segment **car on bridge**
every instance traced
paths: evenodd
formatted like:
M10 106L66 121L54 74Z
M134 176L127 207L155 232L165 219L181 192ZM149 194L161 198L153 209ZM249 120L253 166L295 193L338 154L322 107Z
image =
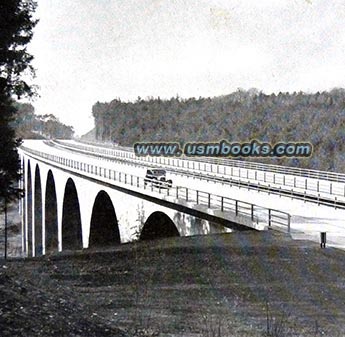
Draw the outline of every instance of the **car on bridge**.
M150 168L152 169L147 169L144 181L145 186L151 182L152 186L163 188L168 188L172 187L172 180L170 179L166 179L166 170L159 168Z

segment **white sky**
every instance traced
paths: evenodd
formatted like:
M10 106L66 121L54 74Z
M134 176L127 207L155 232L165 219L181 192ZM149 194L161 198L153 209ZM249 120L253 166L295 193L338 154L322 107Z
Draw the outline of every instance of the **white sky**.
M209 97L228 94L240 88L247 89L255 87L267 93L283 91L297 91L314 92L345 86L345 0L137 0L39 0L36 16L40 19L28 51L36 57L33 64L37 71L36 84L40 86L40 98L33 102L37 114L55 114L62 122L74 126L76 133L80 135L93 128L92 105L97 101L108 102L115 98L133 101L139 96L145 98L149 96L167 98L178 95L183 98L204 96Z

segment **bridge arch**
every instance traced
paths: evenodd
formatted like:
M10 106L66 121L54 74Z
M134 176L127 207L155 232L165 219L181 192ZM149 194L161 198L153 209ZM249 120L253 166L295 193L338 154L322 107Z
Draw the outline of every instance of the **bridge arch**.
M35 173L35 178L34 201L34 222L35 252L35 256L42 255L43 250L42 241L42 191L40 175L40 170L38 164L36 164Z
M57 200L55 182L53 174L51 170L49 170L47 176L46 184L45 203L45 248L46 252L58 251L58 229L57 206Z
M179 232L173 221L171 220L169 216L162 212L158 211L151 214L146 221L140 234L140 240L147 240L159 238L176 237L180 236Z
M70 177L66 183L64 194L63 202L62 225L62 249L82 249L82 234L81 219L79 201L77 192L74 181Z
M112 202L109 196L106 192L102 190L97 195L95 199L92 211L91 221L90 226L89 247L102 246L116 245L121 243L119 230L118 223L114 207Z
M31 173L31 169L30 160L28 160L27 169L27 173L26 177L27 181L27 240L28 248L27 253L28 251L28 256L32 256L32 213L33 215L32 208L32 186Z

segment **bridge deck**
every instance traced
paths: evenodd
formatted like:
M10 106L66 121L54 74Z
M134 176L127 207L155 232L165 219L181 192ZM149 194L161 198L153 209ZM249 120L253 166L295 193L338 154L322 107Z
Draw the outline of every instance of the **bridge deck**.
M170 172L175 186L176 185L184 186L188 188L195 189L195 185L200 190L214 194L220 195L259 205L265 208L278 209L284 212L291 214L291 232L293 237L298 238L319 240L319 234L322 230L327 232L327 239L328 243L341 247L345 247L345 227L342 222L345 217L345 211L341 209L337 209L333 207L318 205L284 196L280 196L261 192L258 190L255 191L235 185L231 186L220 182L211 182L201 177L196 178L188 176L175 172ZM24 145L39 151L48 151L57 155L66 156L70 159L83 161L87 160L88 163L101 166L107 169L122 171L138 176L144 177L145 173L145 166L141 166L130 163L125 164L122 162L106 160L99 158L84 155L50 147L40 141L25 141ZM157 191L152 192L157 194Z

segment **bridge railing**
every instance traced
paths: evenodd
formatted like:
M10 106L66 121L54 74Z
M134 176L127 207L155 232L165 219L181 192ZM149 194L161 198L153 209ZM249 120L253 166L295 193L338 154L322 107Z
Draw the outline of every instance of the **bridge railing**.
M188 159L163 157L138 157L132 152L117 149L99 148L82 144L68 144L58 141L54 141L63 146L75 148L89 152L111 156L126 160L131 160L167 166L172 166L181 169L198 171L203 172L213 178L217 175L225 178L236 177L239 181L242 179L251 179L255 181L266 185L270 184L308 191L315 194L322 193L332 196L345 197L345 174L327 172L294 168L286 168L282 169L282 166L274 165L250 163L241 161L237 161L229 159L199 158ZM223 164L228 162L232 164ZM270 168L269 172L266 168Z
M190 160L191 158L196 161L234 167L241 168L271 172L285 174L289 174L297 176L319 179L320 180L325 180L345 183L345 174L341 173L332 172L309 169L292 167L288 167L280 165L258 163L245 161L241 160L236 160L228 158L217 158L209 157L205 158L199 157L186 157L188 158L181 157L180 160ZM83 144L86 143L98 147L102 150L107 151L111 153L112 149L108 148L101 149L99 143L92 142L78 141L85 146L87 146ZM130 147L116 146L116 148L125 151L132 153L134 156L134 150Z
M270 227L272 226L281 227L290 232L290 226L291 218L290 214L279 210L267 208L235 199L185 187L177 186L171 186L166 182L159 182L154 179L150 179L99 166L68 158L54 155L31 149L24 146L20 146L23 151L69 168L114 181L132 186L140 189L149 190L168 196L174 197L178 200L181 200L199 205L203 205L210 209L215 209L224 212L231 212L236 216L245 216L255 223L265 223Z

